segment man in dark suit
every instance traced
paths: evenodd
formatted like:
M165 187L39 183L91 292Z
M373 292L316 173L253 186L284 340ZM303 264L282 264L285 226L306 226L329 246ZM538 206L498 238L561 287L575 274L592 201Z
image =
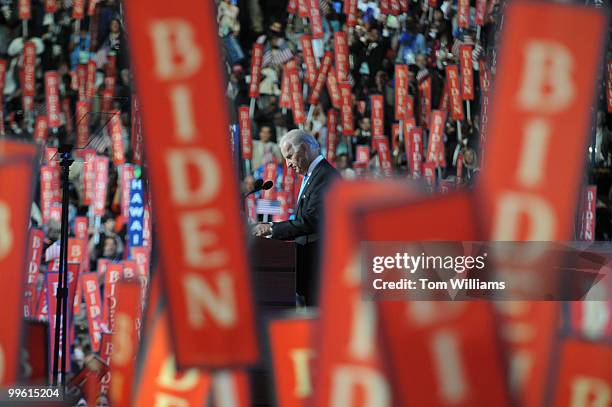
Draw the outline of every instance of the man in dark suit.
M289 132L279 141L281 152L289 167L304 176L294 213L288 221L269 223L260 223L253 228L253 234L257 236L268 236L275 239L284 240L296 240L296 288L298 304L315 305L318 286L318 279L320 226L323 209L323 199L326 189L335 179L339 178L339 174L320 153L320 148L315 138L304 131L295 129Z

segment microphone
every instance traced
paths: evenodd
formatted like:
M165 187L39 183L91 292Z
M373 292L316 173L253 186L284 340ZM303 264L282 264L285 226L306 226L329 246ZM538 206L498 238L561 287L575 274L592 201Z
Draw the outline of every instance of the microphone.
M264 189L264 184L265 186L263 179L259 178L261 179L257 179L254 184L254 189L249 192L246 194L245 194L243 198L245 198L252 194Z
M274 184L273 181L269 180L263 184L261 189L264 190L268 190L272 188Z

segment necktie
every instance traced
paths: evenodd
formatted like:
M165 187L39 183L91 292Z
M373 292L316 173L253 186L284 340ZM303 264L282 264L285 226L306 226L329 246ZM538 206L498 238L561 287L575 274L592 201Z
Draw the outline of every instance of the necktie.
M307 176L304 176L298 196L297 203L299 204L300 199L304 189L307 183L309 176L310 175L305 175ZM291 220L295 220L295 214L291 214L289 219ZM296 206L296 213L297 211L297 204Z

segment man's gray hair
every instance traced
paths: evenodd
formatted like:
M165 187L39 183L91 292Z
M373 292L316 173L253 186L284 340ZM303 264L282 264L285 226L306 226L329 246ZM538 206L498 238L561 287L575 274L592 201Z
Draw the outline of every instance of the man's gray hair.
M305 131L300 129L294 129L285 134L281 139L279 143L279 147L288 142L292 147L295 152L302 144L306 144L311 152L316 153L320 153L320 147L316 139L311 135Z

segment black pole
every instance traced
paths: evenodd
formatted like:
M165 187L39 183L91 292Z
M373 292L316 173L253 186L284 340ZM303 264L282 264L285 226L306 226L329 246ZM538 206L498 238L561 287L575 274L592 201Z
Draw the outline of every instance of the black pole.
M63 253L63 263L60 264L60 271L63 275L63 279L64 285L63 289L62 312L62 353L61 376L61 384L64 393L66 389L66 365L69 358L69 353L67 346L68 308L70 305L68 295L69 291L68 270L68 250L69 228L68 222L69 208L69 180L70 166L74 161L71 157L72 145L63 145L60 149L61 158L60 165L63 169L64 176L62 189L63 195L63 209L62 214L66 213L65 217L63 216L64 223L62 229L65 225L64 234L64 245L61 249Z

